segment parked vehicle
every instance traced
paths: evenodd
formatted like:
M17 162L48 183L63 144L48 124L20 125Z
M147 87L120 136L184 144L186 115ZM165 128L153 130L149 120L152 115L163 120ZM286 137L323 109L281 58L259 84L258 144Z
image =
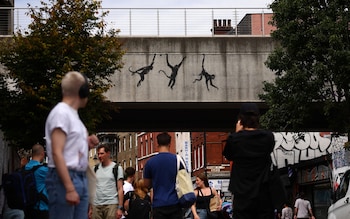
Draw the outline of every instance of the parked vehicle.
M329 207L328 212L328 219L348 219L350 216L350 186L349 188L350 180L350 170L347 170L342 177L339 185L332 196L333 200L332 201L333 204Z

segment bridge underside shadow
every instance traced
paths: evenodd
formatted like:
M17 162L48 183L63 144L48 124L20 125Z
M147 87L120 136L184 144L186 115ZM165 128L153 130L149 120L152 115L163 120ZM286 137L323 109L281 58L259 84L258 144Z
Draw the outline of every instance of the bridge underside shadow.
M98 132L131 132L154 131L217 131L230 132L234 131L241 103L214 103L210 102L204 103L180 103L172 102L150 103L145 102L141 103L114 103L119 110L111 113L112 120L104 121L98 128ZM327 125L324 119L317 114L315 114L316 116L299 131L327 131ZM265 103L258 103L261 114L264 114L268 109ZM280 130L272 130L275 131L282 131Z

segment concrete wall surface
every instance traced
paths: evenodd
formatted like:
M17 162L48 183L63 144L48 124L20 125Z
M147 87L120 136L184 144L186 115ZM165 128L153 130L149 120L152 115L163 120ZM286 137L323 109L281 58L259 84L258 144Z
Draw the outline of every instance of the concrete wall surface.
M270 37L224 37L175 37L161 38L155 37L121 38L126 53L123 57L124 67L120 72L116 72L111 78L115 85L105 94L111 102L228 102L259 101L258 94L262 92L262 82L274 80L274 73L266 67L264 63L276 44ZM167 64L167 55L169 64Z

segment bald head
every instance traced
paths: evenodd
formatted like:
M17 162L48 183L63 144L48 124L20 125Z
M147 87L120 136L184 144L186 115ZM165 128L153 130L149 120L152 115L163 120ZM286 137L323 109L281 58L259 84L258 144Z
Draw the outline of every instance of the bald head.
M43 146L39 144L35 144L32 148L32 156L38 155L42 153L43 151L44 153L44 148Z
M44 160L45 156L45 151L43 146L39 144L36 144L32 146L32 159L41 162Z
M61 85L62 91L63 96L78 96L79 94L79 90L82 85L86 83L84 76L79 72L75 71L70 71L63 77Z

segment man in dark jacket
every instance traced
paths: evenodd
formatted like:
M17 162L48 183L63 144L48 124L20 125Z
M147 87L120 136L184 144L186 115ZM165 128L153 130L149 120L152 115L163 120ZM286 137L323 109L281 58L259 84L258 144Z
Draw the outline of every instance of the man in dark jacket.
M273 133L269 131L259 129L259 111L257 105L253 103L242 104L236 125L236 132L229 135L223 153L227 160L233 161L231 172L229 188L234 197L233 205L234 219L265 218L273 218L274 214L274 207L269 187L269 174L271 166L271 153L274 148L275 142Z

